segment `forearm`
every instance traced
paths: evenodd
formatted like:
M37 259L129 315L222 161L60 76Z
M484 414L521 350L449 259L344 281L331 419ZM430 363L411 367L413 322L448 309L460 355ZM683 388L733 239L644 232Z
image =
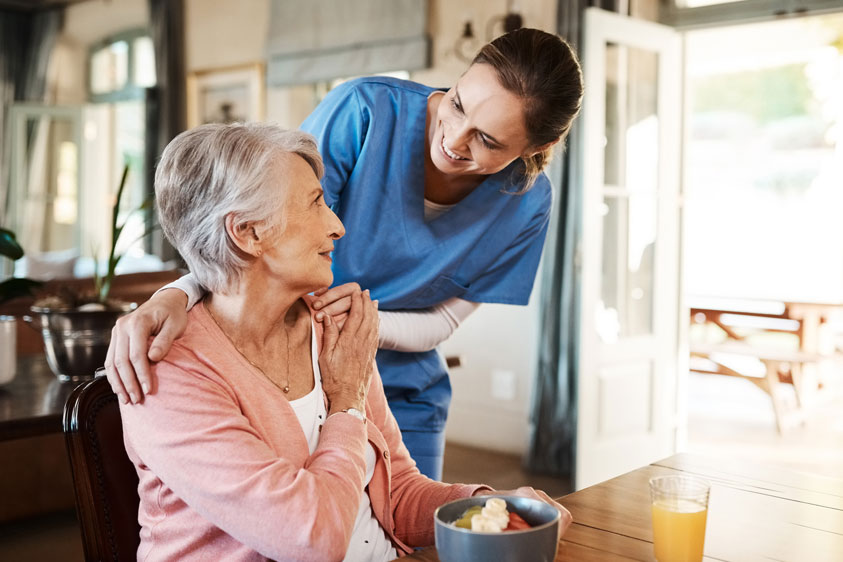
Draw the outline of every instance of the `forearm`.
M479 303L472 302L457 298L452 298L431 308L414 311L379 311L380 324L379 333L379 348L405 352L421 352L433 349L448 338L467 317L479 307Z
M391 479L390 483L392 512L396 537L406 544L412 546L427 546L433 544L433 512L441 505L458 498L467 497L482 490L488 493L492 488L478 484L447 484L431 480L420 473L402 440L398 425L388 406L379 374L375 372L370 385L368 401L371 408L370 422L375 424L383 435L389 449L389 461L391 465Z
M186 310L189 310L205 296L206 292L204 288L200 285L191 272L187 274L159 289L155 292L154 296L167 289L176 289L186 294L187 298Z

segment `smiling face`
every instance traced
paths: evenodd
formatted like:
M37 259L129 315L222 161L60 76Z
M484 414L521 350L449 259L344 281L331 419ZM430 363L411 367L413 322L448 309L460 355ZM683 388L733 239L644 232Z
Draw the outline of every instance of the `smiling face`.
M486 64L474 64L441 99L430 132L430 155L433 163L440 172L450 175L490 175L502 170L517 158L531 153L524 121L523 101L501 85L493 68Z
M266 243L261 245L263 252L260 259L270 274L281 279L292 289L305 294L319 288L329 286L333 279L330 254L334 247L334 241L343 236L345 232L343 224L324 201L322 188L313 170L303 158L292 154L282 154L278 159L272 176L274 185L286 194L284 205L279 211L283 216L283 229L270 229L265 233Z

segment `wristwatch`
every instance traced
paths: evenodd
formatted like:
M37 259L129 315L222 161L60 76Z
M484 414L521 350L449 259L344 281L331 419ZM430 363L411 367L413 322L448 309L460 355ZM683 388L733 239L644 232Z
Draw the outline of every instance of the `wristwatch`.
M365 415L359 410L355 408L348 408L340 411L346 413L347 413L365 423L366 419Z

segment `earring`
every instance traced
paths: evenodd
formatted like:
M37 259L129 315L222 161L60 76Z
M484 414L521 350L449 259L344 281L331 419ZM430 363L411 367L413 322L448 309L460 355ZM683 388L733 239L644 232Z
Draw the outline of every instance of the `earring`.
M256 257L261 257L262 255L262 251L261 249L257 249L255 253Z

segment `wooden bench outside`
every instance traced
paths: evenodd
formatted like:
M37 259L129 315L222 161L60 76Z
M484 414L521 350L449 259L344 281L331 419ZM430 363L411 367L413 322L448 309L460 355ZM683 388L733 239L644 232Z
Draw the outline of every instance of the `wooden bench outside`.
M692 371L740 377L749 380L770 396L775 410L777 427L780 432L789 425L802 421L813 406L822 399L831 398L840 378L840 355L834 347L832 319L843 314L843 302L829 303L719 298L698 296L689 298L691 323L717 326L727 340L714 344L691 343ZM794 336L793 345L798 349L782 351L782 345L774 349L762 345L763 340L780 341L779 337L767 337L776 333L788 333ZM791 409L783 393L783 384L793 384L797 407ZM707 360L700 366L693 358L701 358Z
M803 421L815 399L813 395L817 386L814 380L805 373L805 366L817 364L826 358L821 355L797 351L791 352L761 348L738 342L728 342L719 344L693 344L690 348L691 357L703 358L709 362L712 368L707 368L692 364L691 371L738 377L748 380L770 396L774 410L777 429L780 433L790 427ZM793 386L796 402L795 406L790 405L783 393L785 383ZM745 361L753 359L761 363L762 369L755 370Z

